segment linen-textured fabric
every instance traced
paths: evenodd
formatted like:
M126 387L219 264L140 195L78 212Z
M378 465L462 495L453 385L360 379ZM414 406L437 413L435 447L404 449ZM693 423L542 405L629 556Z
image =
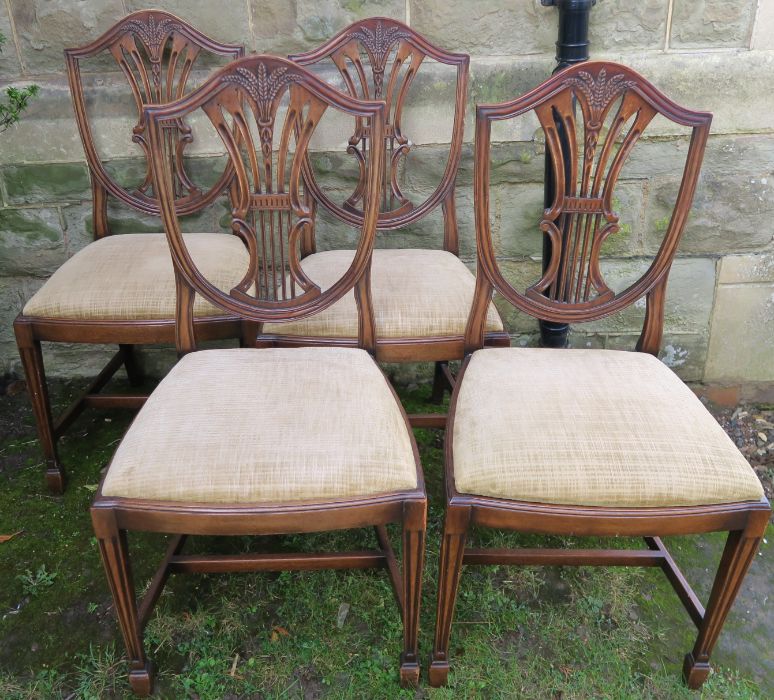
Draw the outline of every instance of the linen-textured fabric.
M27 303L22 311L26 316L84 320L139 320L174 319L176 292L172 257L164 234L123 234L107 236L91 243L65 262ZM249 255L243 243L236 236L214 233L191 233L184 236L190 254L204 276L218 288L228 291L241 280L249 265ZM198 316L226 315L223 311L196 294L193 313Z
M410 436L399 406L378 366L365 351L345 348L300 348L296 349L234 349L199 351L186 355L157 387L137 416L115 454L103 484L103 495L155 500L218 503L247 503L336 499L410 490L417 487L416 466Z
M465 371L459 391L453 433L454 480L458 492L530 502L597 506L638 507L697 505L759 500L765 495L756 474L724 431L687 386L658 359L645 353L601 350L506 349L477 350Z
M377 338L407 338L463 335L474 296L475 278L468 268L454 254L441 250L409 249L380 249L372 251L371 290ZM325 310L306 319L264 325L264 332L270 334L319 337L358 337L358 312L353 291ZM332 250L311 255L302 260L302 268L315 283L325 290L342 277L354 258L354 250ZM503 324L495 308L492 304L488 312L487 331L503 331Z

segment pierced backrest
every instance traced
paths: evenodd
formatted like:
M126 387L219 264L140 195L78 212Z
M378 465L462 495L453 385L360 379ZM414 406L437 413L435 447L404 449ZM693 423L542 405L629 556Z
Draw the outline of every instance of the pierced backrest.
M244 47L214 41L174 15L159 10L145 10L130 14L93 42L83 47L65 50L68 76L78 127L92 176L95 204L95 234L99 237L108 233L105 206L105 191L137 210L157 216L160 212L158 200L152 190L152 179L149 160L144 180L134 189L126 189L107 172L97 151L88 118L80 67L80 61L108 52L126 77L136 105L138 120L130 138L140 145L147 160L149 151L143 119L143 109L146 105L159 104L180 98L186 93L191 72L197 59L203 53L231 58L244 56ZM182 119L165 127L164 152L173 165L175 197L179 211L184 214L198 211L222 193L230 178L230 172L224 172L214 185L202 191L191 179L184 165L184 150L193 140L191 129Z
M481 346L487 305L494 289L520 310L536 318L565 323L595 320L617 312L647 294L645 325L637 349L657 354L663 326L663 301L667 277L689 213L710 128L712 114L687 110L672 102L644 78L625 66L606 62L589 62L566 68L520 98L507 103L477 106L476 120L475 173L475 201L478 262L477 293L467 330L468 349ZM496 260L491 232L489 203L491 122L511 119L532 111L542 127L551 164L553 201L549 203L538 226L551 241L551 255L542 277L522 292L508 283ZM676 202L659 249L645 273L623 291L614 292L606 282L600 268L600 250L606 238L620 232L618 212L614 211L614 191L623 166L639 138L656 114L691 129L691 138Z
M363 99L384 99L387 105L385 136L386 155L381 197L379 229L394 229L418 220L453 196L454 183L459 164L462 144L469 61L469 55L447 52L433 45L404 23L388 18L378 17L363 20L352 24L320 47L309 52L288 56L296 63L307 66L327 60L334 62L350 95ZM454 117L449 156L442 179L433 193L423 202L414 205L401 190L398 177L401 165L412 146L408 135L403 132L401 119L411 84L427 56L442 64L457 66L456 95ZM316 193L323 204L338 218L355 224L363 216L362 199L365 182L363 163L373 137L361 120L356 119L353 135L349 138L347 152L354 156L360 165L360 177L352 194L340 206L321 193ZM445 235L445 248L457 251L456 227Z
M299 319L324 310L354 287L360 311L360 345L373 348L373 317L368 296L368 272L376 229L383 160L384 101L360 101L332 88L304 68L278 57L259 55L240 59L219 70L200 88L171 104L144 108L154 179L159 195L162 217L178 275L178 347L183 351L193 349L193 303L194 291L231 313L254 323ZM166 126L202 110L224 144L234 175L231 187L231 229L245 244L249 252L249 263L240 282L232 289L221 289L206 278L191 255L181 233L174 195L174 170L164 151ZM366 163L365 214L360 223L361 235L351 264L337 281L323 290L300 266L302 240L314 233L315 201L310 195L304 165L308 159L309 142L324 113L331 108L363 120L377 139Z

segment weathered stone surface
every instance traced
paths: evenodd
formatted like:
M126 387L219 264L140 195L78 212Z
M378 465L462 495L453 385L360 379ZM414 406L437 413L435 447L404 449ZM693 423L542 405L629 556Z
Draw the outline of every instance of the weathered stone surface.
M715 176L714 171L704 171L697 188L692 208L680 246L680 253L719 254L760 249L774 241L774 227L771 222L774 212L774 189L767 178L743 176L733 179ZM671 214L679 184L677 179L656 178L651 182L646 239L646 251L655 252L663 239Z
M452 51L461 51L482 55L501 55L543 53L553 53L556 34L557 9L541 6L538 0L529 0L514 3L507 0L480 0L474 4L463 2L445 2L441 0L410 0L411 25L440 46Z
M86 2L73 2L66 0L11 0L11 7L23 61L28 72L33 73L62 72L64 65L62 52L64 48L84 45L96 38L125 14L120 0L90 0Z
M156 0L151 4L143 0L125 0L125 8L129 12L151 8L167 11L178 16L213 39L225 43L243 44L248 51L252 46L252 36L250 30L250 20L246 3L228 3L226 12L222 4L215 2L192 3L186 0Z
M657 49L663 48L665 40L668 0L644 0L640 2L631 2L631 0L603 0L594 7L590 16L589 36L593 50L614 50Z
M708 333L673 333L665 332L659 356L661 360L677 374L683 381L702 381L707 352ZM606 337L605 348L609 349L630 351L634 349L639 336L635 334L611 334Z
M740 285L719 285L717 292L705 376L706 382L763 381L774 381L774 284L757 283Z
M319 45L356 20L374 16L384 16L405 21L405 3L401 0L294 0L278 3L269 3L262 0L250 0L253 30L255 38L255 50L259 52L286 53L311 49Z
M33 278L26 275L19 277L0 276L0 375L8 373L19 375L21 370L20 362L13 329L13 321L20 312L26 302L43 283L43 279Z
M0 275L11 276L30 275L36 277L43 277L53 272L66 258L62 229L58 210L53 208L41 209L0 209Z
M719 284L736 284L754 282L774 282L774 252L749 255L728 255L721 260L718 280Z
M78 163L48 163L44 164L22 164L3 167L1 171L7 200L11 204L24 204L46 202L57 202L90 198L91 194L88 171L85 165Z
M108 210L108 219L111 232L115 234L136 233L163 233L163 226L159 218L132 209L110 198ZM93 226L92 207L89 203L61 207L66 235L68 257L93 241ZM183 232L203 232L220 230L215 218L220 212L216 205L198 213L180 218Z
M15 43L13 39L11 24L6 5L0 3L0 32L6 40L0 48L0 81L11 80L19 76L21 72L21 68Z
M731 3L721 0L674 0L670 46L677 48L710 47L748 47L757 5L756 0L741 0Z
M758 2L758 10L753 31L752 44L751 49L769 50L774 49L774 3L768 2Z
M664 327L666 332L679 333L705 333L709 327L715 282L715 260L703 258L684 258L675 260L670 274L667 294ZM583 329L589 331L626 334L640 331L644 320L645 302L644 297L628 308L609 317L583 324ZM601 266L603 277L614 291L621 292L642 276L650 263L649 259L627 260L604 260Z

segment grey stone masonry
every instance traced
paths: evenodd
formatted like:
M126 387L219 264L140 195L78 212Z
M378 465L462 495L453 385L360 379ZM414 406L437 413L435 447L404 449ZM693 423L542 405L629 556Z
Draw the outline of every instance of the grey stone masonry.
M591 13L591 57L618 61L634 67L679 104L714 112L713 126L693 207L669 284L662 359L686 380L722 384L773 384L774 376L774 0L599 0ZM62 56L62 48L87 44L126 13L148 6L139 0L0 0L0 32L7 38L0 52L0 87L37 83L41 89L20 124L0 134L0 374L21 372L11 324L24 303L59 265L90 242L93 232L88 171L74 121ZM243 43L249 51L285 54L314 47L356 19L379 15L404 20L440 46L472 55L463 152L456 193L462 259L475 269L475 239L472 192L474 104L508 100L534 87L553 71L558 12L536 0L483 0L453 3L437 0L231 0L193 3L182 0L157 0L151 5L178 14L218 40ZM686 129L656 119L624 168L614 202L622 229L605 242L603 272L613 288L622 289L646 269L666 230L688 144ZM508 278L523 287L539 278L544 145L540 129L532 118L497 125L493 133L491 211L496 250ZM445 168L453 115L454 71L429 61L414 84L403 127L412 144L408 168L399 174L403 190L416 200L431 192ZM136 115L122 75L109 57L84 64L88 108L101 155L110 171L124 184L140 183L146 171L137 145L130 141ZM357 164L345 153L349 122L324 122L314 140L314 165L326 187L339 194L347 193ZM645 308L642 300L627 311L595 323L573 327L570 340L575 347L633 348ZM222 150L207 123L195 121L189 166L199 182L212 182L222 166ZM50 375L91 375L108 349L45 348ZM378 233L380 247L439 247L443 238L440 211L404 231ZM159 221L110 203L110 218L115 232L161 231ZM537 323L496 299L516 346L536 343ZM323 215L318 226L320 250L352 245L355 233ZM186 231L220 230L226 221L223 202L183 222ZM154 349L144 355L150 369L161 372L175 357L168 349ZM216 62L201 65L192 82L201 82ZM335 82L334 72L321 73Z

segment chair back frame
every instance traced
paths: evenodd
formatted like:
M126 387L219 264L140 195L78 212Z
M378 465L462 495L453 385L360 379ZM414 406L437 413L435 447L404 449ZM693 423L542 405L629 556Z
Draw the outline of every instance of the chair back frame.
M107 219L107 194L112 195L134 209L157 217L160 213L157 197L148 192L152 187L148 142L144 132L143 107L149 104L164 103L184 96L195 61L203 52L234 59L244 56L243 46L215 41L175 15L159 10L142 10L128 15L94 41L82 47L65 49L66 68L78 128L91 174L95 239L110 234ZM133 129L132 141L140 145L146 158L146 174L142 183L133 191L127 190L112 177L104 166L97 151L88 117L80 66L82 60L109 51L128 81L137 108L138 122ZM167 126L164 146L166 155L174 165L176 202L181 215L196 212L213 202L224 190L232 177L227 167L212 187L203 191L192 181L186 170L183 158L185 149L193 140L191 128L182 120Z
M303 318L326 309L354 287L359 309L359 345L372 351L374 347L374 324L369 292L368 272L376 231L379 202L371 193L379 193L384 153L383 139L385 102L355 99L329 86L306 69L285 59L264 55L253 55L231 63L214 74L204 85L174 103L144 107L144 117L150 148L150 156L162 217L176 269L178 284L178 349L183 353L194 349L193 316L193 294L198 293L227 312L254 324ZM230 291L218 289L200 272L187 250L180 227L173 187L173 170L163 148L166 124L178 122L200 108L206 113L224 143L234 177L231 185L232 231L242 239L250 253L250 265L241 282ZM308 161L308 144L325 110L330 107L364 120L377 140L369 154L363 216L358 225L362 233L350 268L330 287L322 291L300 268L299 246L314 225L314 208L309 196L310 186L303 164ZM289 95L289 105L281 126L275 122L283 95ZM273 139L275 130L281 134L274 167ZM254 123L261 143L256 148L249 123ZM271 280L266 257L271 256ZM295 138L295 150L291 153L291 140Z
M500 104L486 104L477 106L474 186L477 252L477 286L476 297L466 333L466 351L482 346L486 309L494 290L517 308L533 317L561 323L592 321L613 314L647 295L647 311L637 349L657 355L662 337L664 296L668 274L690 210L713 115L680 107L632 69L611 62L589 62L566 68L520 98ZM551 239L551 257L541 279L522 292L514 288L505 278L497 263L490 227L489 208L491 122L510 119L534 111L544 131L554 179L554 199L545 210L538 228ZM693 130L674 209L661 245L647 271L625 290L615 294L607 285L600 270L600 251L605 239L621 230L612 203L617 180L629 154L652 119L658 114ZM576 132L579 120L583 127L583 144L577 143ZM606 118L612 117L608 131L602 132ZM562 149L562 136L570 142L566 149Z
M387 150L385 158L379 230L394 230L419 220L441 204L444 217L444 249L458 255L459 248L454 199L454 188L461 155L470 57L466 54L448 52L432 44L416 31L399 21L383 17L373 17L353 23L321 46L309 52L290 55L289 59L302 66L310 66L330 59L338 70L350 95L367 99L385 99L387 106L384 138ZM455 107L449 154L441 181L431 195L415 206L402 192L398 180L399 167L413 146L400 125L409 88L427 56L440 63L456 67ZM365 186L365 155L375 138L357 118L354 131L348 142L347 152L356 158L360 167L360 177L352 195L341 205L335 203L323 192L316 190L314 195L331 213L341 220L354 225L363 218L362 197ZM370 71L364 65L361 51L367 55Z

